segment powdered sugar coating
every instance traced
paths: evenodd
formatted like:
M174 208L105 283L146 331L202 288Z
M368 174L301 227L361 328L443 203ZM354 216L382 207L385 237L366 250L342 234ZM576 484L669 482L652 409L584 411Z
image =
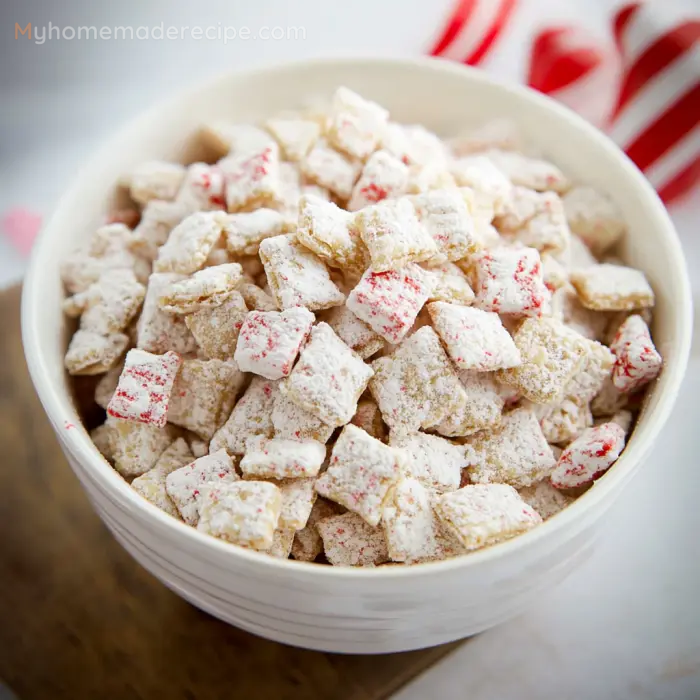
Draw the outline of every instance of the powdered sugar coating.
M385 199L395 197L404 193L408 182L409 169L402 161L386 151L379 150L372 154L365 164L359 179L354 187L347 207L349 211L357 211L363 208L377 203Z
M225 215L221 212L197 212L186 217L173 229L164 245L160 247L157 258L154 263L154 272L172 272L187 275L196 271L204 265L211 250L220 238L225 220Z
M180 519L179 511L167 493L166 488L166 478L172 472L193 461L194 457L186 441L182 438L177 438L161 455L153 468L133 480L131 484L132 489L155 506L172 516Z
M401 269L378 273L371 270L366 271L356 286L348 296L347 307L378 334L391 343L396 344L402 340L415 321L418 314L428 298L431 290L431 281L429 275L417 265L411 264Z
M356 158L364 159L374 151L378 144L388 119L388 112L377 104L363 98L356 93L344 87L339 87L335 92L332 99L326 127L329 140L336 147Z
M229 212L249 211L274 204L280 188L279 161L279 147L275 141L270 142L256 150L230 155L219 162L218 166L224 174L226 185L226 206Z
M490 207L493 212L501 213L512 197L513 186L507 177L485 156L472 156L454 160L451 164L451 172L460 187L470 187L474 192L477 200Z
M317 495L314 488L315 478L295 478L275 482L280 489L282 497L282 505L278 524L278 528L296 531L304 528L308 521L314 504L317 499Z
M200 516L200 502L206 486L212 483L217 484L237 481L239 477L234 468L232 460L224 450L219 450L208 455L197 459L186 465L169 473L166 477L166 492L177 508L183 520L190 525L196 525Z
M515 187L510 199L494 222L501 233L525 245L536 249L541 253L552 253L559 254L567 250L571 236L561 199L553 192L545 192L541 193L521 187Z
M392 489L382 514L382 521L390 557L392 561L412 563L440 558L441 549L437 535L439 524L433 510L430 493L420 481L410 478L401 478Z
M438 424L433 428L437 433L450 437L465 437L478 431L496 427L500 422L506 398L503 390L505 386L495 381L492 373L464 370L457 373L466 397L462 406L456 411L449 414Z
M370 382L370 390L382 413L384 420L393 431L409 433L424 428L430 428L439 424L449 416L463 410L467 397L436 334L429 326L425 326L406 339L392 355L375 360L372 365L375 375Z
M410 197L418 218L434 241L441 256L448 261L458 260L476 251L479 246L474 222L471 211L471 190L463 189L435 189L428 192Z
M273 484L267 482L249 481L240 481L233 483L210 485L204 489L200 505L200 515L197 530L238 545L264 551L271 548L281 509L281 491Z
M553 295L558 290L568 286L569 274L566 268L553 253L545 253L541 255L541 260L544 284Z
M544 303L549 297L549 293L544 284L539 254L534 248L510 248L502 247L476 253L471 259L473 267L476 299L474 305L483 310L518 316L540 316Z
M581 435L583 431L593 425L593 420L589 403L574 395L566 395L562 400L552 404L533 404L525 401L522 406L531 409L538 420L544 436L550 444L567 443Z
M606 263L572 271L571 276L571 282L576 290L583 305L589 309L608 311L641 309L653 306L655 300L653 291L642 271L623 266Z
M513 184L539 191L553 191L559 193L564 193L571 187L571 183L559 168L552 163L542 159L529 157L517 152L493 149L483 152Z
M324 553L328 561L334 566L350 566L373 567L388 561L389 557L385 535L381 528L370 526L360 517L354 513L350 512L339 515L334 515L320 520L316 525L317 530L322 540Z
M215 432L227 420L237 396L243 387L245 376L233 363L214 359L210 360L188 359L183 362L175 383L168 412L168 421L192 431L205 440L210 440Z
M330 438L334 430L333 426L327 425L313 414L298 405L281 393L276 394L272 411L272 423L274 427L274 437L295 440L314 440L325 444Z
M260 246L260 255L271 291L279 308L286 309L297 306L303 306L312 311L328 308L341 304L345 301L345 297L330 279L328 271L322 261L307 249L298 243L293 235L288 235L265 239Z
M136 278L132 269L120 268L105 271L100 278L86 289L65 300L63 304L63 310L66 315L74 317L80 316L80 329L104 335L120 332L125 328L138 312L145 297L145 288Z
M451 189L457 187L454 177L450 173L446 162L442 160L438 160L429 163L422 167L411 167L409 173L409 177L406 189L407 194L420 194L435 190Z
M639 390L658 376L662 369L663 361L653 343L649 329L644 320L638 315L632 315L625 320L619 328L611 345L611 349L615 356L615 362L612 372L612 384L623 393L629 393Z
M303 195L299 201L299 214L296 235L299 242L318 256L329 266L346 270L364 270L367 252L357 230L351 226L353 215L332 203L310 195Z
M580 237L572 233L569 243L569 248L563 256L563 260L570 270L597 265L598 261L586 244Z
M591 340L585 340L586 352L580 368L567 383L563 392L565 396L573 396L586 403L590 402L601 390L605 381L610 375L613 368L614 357L610 350L599 342Z
M248 312L246 305L241 294L235 290L227 294L227 298L220 305L212 307L205 307L185 316L185 324L192 334L199 348L200 353L211 359L230 360L234 354L243 322Z
M191 208L183 202L152 200L145 207L141 213L140 221L133 231L133 235L129 244L129 248L141 257L151 261L157 257L159 247L166 242L171 231L187 216L192 213Z
M185 277L171 273L153 273L149 278L144 302L141 315L137 323L137 346L141 349L157 354L162 354L170 350L184 355L196 350L196 342L186 325L183 317L167 313L160 308L159 299L172 283L180 281Z
M258 152L273 141L272 137L262 129L251 124L240 124L221 121L214 121L204 125L201 130L201 135L207 144L222 156L231 152L239 154L244 153Z
M115 418L151 424L163 428L167 421L168 406L176 375L181 363L181 357L172 351L162 355L155 355L139 349L132 349L127 353L124 367L115 392L111 399L107 408L107 413Z
M589 247L600 255L604 253L618 242L625 233L626 225L621 213L613 201L604 194L589 186L576 186L563 196L563 203L568 223L573 233L580 237Z
M472 449L467 455L470 461L469 473L472 483L507 483L516 487L528 486L549 475L554 468L555 462L552 452L541 430L535 414L526 408L520 408L503 415L501 423L491 431L484 431L469 438L467 443Z
M361 164L336 150L330 147L324 139L319 139L311 150L301 163L301 172L311 181L329 190L342 200L347 200L351 195L354 184L358 177L361 169Z
M245 478L270 478L274 479L316 477L326 457L325 445L315 441L302 441L274 438L272 439L260 439L250 444L247 451L240 464L241 469Z
M384 340L350 310L347 306L343 305L332 309L327 313L324 319L336 333L338 337L362 358L365 359L372 356L384 347Z
M604 473L616 460L625 446L625 432L617 423L608 422L588 429L565 449L558 461L555 469L551 475L551 483L556 488L574 488L593 481Z
M579 333L586 338L594 340L602 338L609 318L606 314L588 309L581 304L575 291L569 284L554 292L552 299L552 316L561 320L569 327Z
M126 478L138 476L150 470L163 452L173 441L173 430L168 426L162 428L149 424L140 423L132 421L125 421L108 416L105 424L111 432L110 444L111 454L115 469Z
M450 262L433 264L429 261L422 266L428 273L431 283L431 290L428 301L434 302L439 301L463 305L470 305L474 301L475 295L465 275L458 266Z
M293 118L277 118L266 120L265 126L276 139L283 151L286 160L298 161L304 158L318 139L321 132L319 124L312 120Z
M90 331L78 330L72 337L64 359L64 365L70 375L93 375L105 372L114 366L119 360L129 344L129 338L125 334L116 333L106 336Z
M244 455L259 437L272 438L274 430L271 417L273 404L278 394L278 386L276 382L259 377L254 377L242 397L236 404L226 422L214 435L211 440L210 448L213 452L224 448L230 455Z
M497 314L478 309L440 302L433 302L427 306L435 330L443 342L452 361L458 369L471 369L479 371L489 371L514 367L521 363L520 353L507 330L503 326Z
M353 424L345 426L333 449L329 467L316 482L315 487L319 494L345 507L361 516L368 524L374 527L379 523L384 503L390 488L399 478L400 472L397 452L374 438Z
M285 528L279 527L274 531L272 544L269 550L265 550L265 553L276 558L289 559L296 533L293 528Z
M197 162L188 166L184 180L175 200L184 204L192 211L224 210L226 205L225 190L226 186L224 174L218 166Z
M173 282L161 293L158 300L162 309L169 313L189 314L204 308L212 308L218 306L229 298L230 294L241 279L242 271L241 265L234 263L229 263L206 268L197 272L185 279Z
M403 452L402 469L404 475L417 480L430 490L440 493L455 490L459 487L462 469L468 466L463 448L443 438L437 436L419 432L411 435L391 434L390 445Z
M185 177L186 171L182 165L163 161L154 160L139 163L126 178L131 198L136 202L145 206L150 200L173 200L177 194Z
M276 236L286 233L289 227L287 220L282 213L270 208L262 208L251 212L229 214L226 218L223 225L223 233L225 238L227 250L233 255L257 255L260 243L267 238Z
M525 503L514 488L506 484L467 485L457 491L444 494L437 499L435 511L445 526L459 541L466 550L470 551L491 545L523 533L541 523L542 519L535 510Z
M234 358L240 369L274 380L289 376L297 356L302 345L308 336L315 319L313 314L305 308L295 307L281 312L273 311L268 312L252 311L248 313L242 325L235 352Z
M549 480L543 480L531 486L520 489L519 493L522 499L529 505L545 520L555 515L573 502L573 499L567 496L552 486Z
M299 360L289 377L282 382L280 386L282 393L295 403L311 413L328 425L335 426L345 425L355 413L357 402L373 373L371 369L346 345L338 337L327 323L320 323L312 328L310 339L300 354Z
M612 382L612 376L605 380L601 389L591 403L591 409L594 417L598 417L602 416L609 417L628 406L633 395L624 393L617 389Z
M60 267L61 278L68 292L72 294L86 290L90 285L97 281L105 271L116 269L131 269L140 282L144 282L151 270L148 261L135 256L131 250L134 239L132 231L124 224L116 223L100 227L90 238L87 243L68 255Z
M407 197L394 200L387 200L363 209L355 216L355 223L369 252L372 270L377 273L405 267L408 263L424 261L438 253L437 245L428 231L419 221L412 203Z
M447 160L447 149L439 137L421 125L404 125L389 121L384 127L380 145L382 149L397 158L405 164L420 169L432 163L439 162L444 164Z
M525 397L536 403L551 403L562 396L566 384L582 366L588 349L586 339L554 318L525 319L514 335L514 341L521 355L522 365L499 371L497 375L498 380L516 387Z

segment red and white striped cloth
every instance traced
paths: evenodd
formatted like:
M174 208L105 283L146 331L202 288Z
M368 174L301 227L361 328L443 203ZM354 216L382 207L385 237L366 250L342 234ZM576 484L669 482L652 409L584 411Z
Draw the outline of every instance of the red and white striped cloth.
M543 27L531 40L527 84L562 102L607 132L647 176L667 204L678 199L700 184L700 9L692 16L668 3L641 0L623 5L610 19L610 42L605 44L580 27L561 25ZM476 65L482 64L488 55L497 50L499 40L510 25L519 0L457 0L441 34L429 54Z

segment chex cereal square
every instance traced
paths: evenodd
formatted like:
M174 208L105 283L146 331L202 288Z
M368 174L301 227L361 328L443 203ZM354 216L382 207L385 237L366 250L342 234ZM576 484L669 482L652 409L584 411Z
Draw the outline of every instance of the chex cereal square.
M479 309L441 302L433 302L427 306L435 330L440 337L452 361L458 369L471 369L481 371L489 371L517 366L521 362L520 353L513 340L496 313L483 311Z
M361 516L370 526L376 526L380 521L384 504L390 488L400 477L399 457L397 452L369 435L359 428L351 424L344 428L333 449L329 467L316 482L315 488L319 494L342 505Z
M223 449L206 456L199 458L188 464L169 473L166 477L166 492L177 508L183 520L191 525L196 525L200 515L199 506L204 487L210 484L218 484L224 482L234 482L240 478L234 468L233 462Z
M240 463L240 467L244 477L249 479L262 478L271 478L275 479L315 477L318 473L326 457L325 445L315 441L302 441L274 438L272 439L260 439L249 444L247 451Z
M538 513L524 501L513 487L506 484L467 485L457 491L444 494L438 498L435 506L436 512L448 531L456 537L465 549L474 550L503 541L531 529L543 520Z
M408 198L401 198L394 200L388 200L362 209L356 216L354 224L359 231L363 241L369 252L372 270L379 273L404 267L409 263L427 260L438 253L438 247L427 229L418 219L415 208Z
M250 311L245 318L237 342L234 358L240 369L246 372L252 372L270 379L279 379L289 376L300 349L308 336L315 319L313 313L302 307L294 307L281 312L273 311Z
M197 526L198 530L238 545L265 551L272 547L281 507L281 494L279 488L271 483L254 481L209 485L204 491L199 508L201 514Z
M353 313L372 328L380 336L391 343L396 344L402 340L415 321L418 314L430 295L431 289L431 279L427 272L413 263L401 269L379 273L367 270L348 297L347 306Z
M152 424L158 427L164 427L167 421L167 412L174 381L181 363L181 357L172 351L162 355L155 355L139 349L132 349L127 353L124 367L115 392L111 399L107 408L108 414L116 418Z
M555 462L552 452L544 436L534 413L526 408L519 408L504 415L499 425L494 429L477 433L468 439L467 444L472 448L468 456L470 460L469 472L472 483L507 483L518 488L528 486L549 475L554 468Z
M286 309L297 306L303 306L312 311L328 308L342 304L346 298L331 280L327 269L321 260L298 242L292 234L265 239L260 246L260 255L271 291L279 308Z
M310 339L302 351L296 365L287 379L283 380L280 386L282 393L299 406L310 412L328 425L337 426L343 425L349 421L355 413L357 402L373 373L371 368L343 342L338 337L327 323L320 323L312 328Z

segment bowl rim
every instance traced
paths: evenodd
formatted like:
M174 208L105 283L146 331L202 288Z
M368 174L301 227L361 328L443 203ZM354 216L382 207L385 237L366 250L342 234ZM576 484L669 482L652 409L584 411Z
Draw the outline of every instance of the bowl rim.
M193 550L200 548L218 553L219 561L240 559L263 572L338 579L388 580L438 575L457 570L467 570L509 555L518 549L530 548L583 518L633 475L668 419L684 375L690 350L692 331L692 299L686 265L677 233L663 204L650 184L632 161L605 135L571 110L528 87L503 82L477 69L444 59L425 57L336 57L307 59L225 72L180 90L135 116L110 135L73 178L35 242L22 289L21 320L24 351L32 381L46 413L65 447L86 471L87 477L116 505L128 511L138 511L144 526L171 537L187 538ZM680 298L674 299L679 341L669 348L674 358L672 374L665 370L662 396L655 409L655 420L644 432L631 440L616 465L597 481L593 487L562 511L526 533L489 547L449 559L412 565L361 568L325 566L288 559L281 559L230 544L205 534L165 513L132 490L127 482L99 455L86 431L57 429L67 421L58 398L64 392L51 381L43 350L36 340L38 331L36 311L42 299L41 282L45 243L53 234L54 222L76 193L82 190L89 173L97 168L113 145L151 119L193 95L238 78L256 78L263 80L269 75L318 68L375 68L379 65L400 70L409 69L453 74L474 82L495 86L521 100L537 104L573 124L589 139L594 141L619 162L631 184L648 200L653 211L654 227L665 230L665 244L679 275Z

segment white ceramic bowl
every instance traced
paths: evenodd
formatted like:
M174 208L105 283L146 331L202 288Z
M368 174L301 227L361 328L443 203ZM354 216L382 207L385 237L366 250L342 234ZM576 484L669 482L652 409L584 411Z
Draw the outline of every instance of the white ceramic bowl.
M605 137L568 110L530 90L497 84L482 73L450 62L406 59L315 61L226 75L155 107L120 131L75 179L36 243L24 289L22 316L26 357L36 389L69 461L101 518L133 557L174 591L204 610L236 626L280 642L327 651L372 653L393 652L440 644L482 631L520 612L589 556L596 537L605 531L606 512L643 461L667 419L684 374L691 336L691 301L683 257L674 229L658 197L634 165ZM630 232L624 253L629 263L646 271L658 296L653 334L665 360L665 369L649 398L625 452L613 468L568 509L522 537L464 557L412 567L384 567L373 570L342 569L276 559L232 546L200 533L165 514L135 494L99 455L75 412L62 362L67 340L60 305L63 294L59 277L59 260L94 230L110 203L117 178L132 165L149 158L179 158L182 144L203 121L215 118L249 121L299 104L305 98L329 94L342 83L389 108L394 120L423 124L446 136L495 116L515 117L526 135L572 176L609 193L624 212Z

